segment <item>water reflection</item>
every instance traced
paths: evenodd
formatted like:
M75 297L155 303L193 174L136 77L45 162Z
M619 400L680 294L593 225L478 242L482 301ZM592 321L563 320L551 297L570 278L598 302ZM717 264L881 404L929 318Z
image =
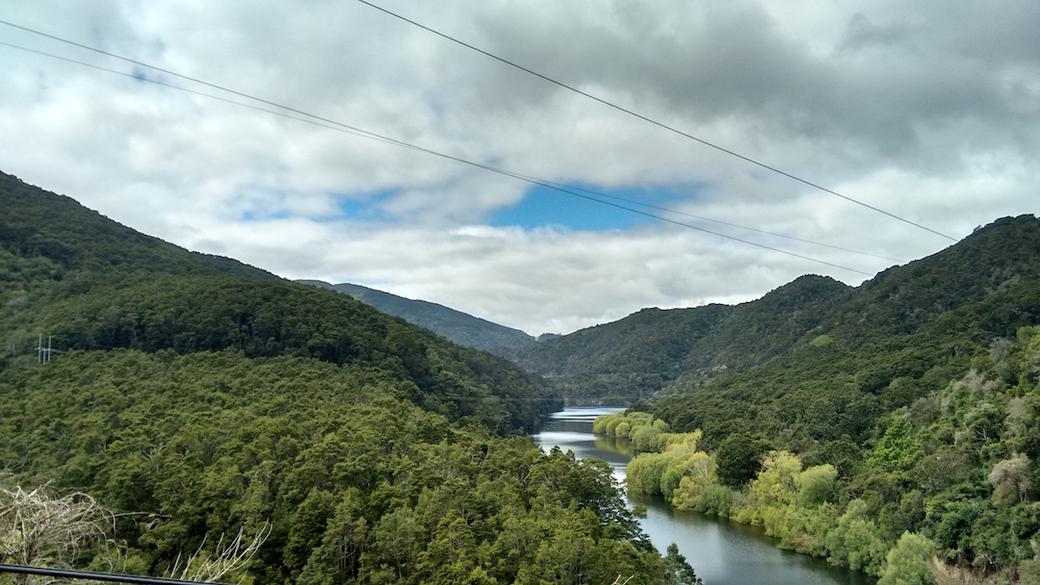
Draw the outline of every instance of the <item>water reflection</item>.
M691 512L675 510L660 498L627 498L630 505L642 504L648 512L641 524L655 546L661 551L674 541L707 585L866 585L874 581L863 574L829 566L825 561L776 548L773 541L763 535L760 529ZM617 412L620 408L595 407L567 409L553 414L551 420L540 433L533 435L534 441L547 451L555 446L573 451L578 458L600 458L610 465L615 477L623 481L625 476L625 466L632 455L625 446L592 434L592 423L596 416Z

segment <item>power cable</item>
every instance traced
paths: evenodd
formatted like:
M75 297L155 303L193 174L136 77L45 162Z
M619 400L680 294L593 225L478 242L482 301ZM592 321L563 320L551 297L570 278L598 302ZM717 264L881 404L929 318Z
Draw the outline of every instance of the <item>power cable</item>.
M751 231L767 235L859 255L895 262L901 262L902 260L891 257L835 245L813 240L744 225L685 212L670 208L647 203L581 187L542 179L545 182L606 198L630 203L644 207L703 221Z
M93 581L126 583L148 585L197 585L201 583L212 585L216 585L209 582L192 581L176 579L120 574L93 572L77 570L52 568L22 565L0 564L0 573L8 573L56 578L61 579L80 579Z
M644 121L714 149L821 191L840 198L955 242L958 239L901 216L836 191L756 159L697 136L613 102L541 73L471 44L366 0L357 0L358 2L471 50L557 86Z
M17 29L80 48L136 65L144 67L179 78L226 92L312 118L336 125L343 126L339 122L256 96L217 84L160 67L94 47L1 19L0 23ZM693 218L761 233L843 251L894 261L900 260L887 257L806 239L772 232L728 222L698 216L645 204L639 202L616 197L602 193L597 195L628 202L678 214ZM456 40L418 23L414 22L386 10L387 13L405 20L451 40ZM385 10L373 4L364 2L369 5L380 10ZM24 47L14 46L18 48L29 50ZM495 55L487 54L495 58L500 59ZM471 47L475 50L484 52L477 48ZM542 75L532 72L530 73L541 76ZM207 94L206 97L215 97ZM185 88L180 88L186 92ZM65 58L55 57L60 59ZM85 64L80 62L76 63Z
M142 76L126 73L10 43L0 42L4 46L131 78L137 81L151 83L200 96L216 99L225 103L233 104L357 136L369 138L407 148L544 187L584 199L668 223L808 261L868 276L874 275L864 271L712 230L601 199L597 197L504 169L441 152L306 112L242 92L173 72L138 61L97 50L103 53L138 65L199 83L306 116L302 118L231 100ZM72 44L88 48L77 43ZM8 24L1 20L0 24Z

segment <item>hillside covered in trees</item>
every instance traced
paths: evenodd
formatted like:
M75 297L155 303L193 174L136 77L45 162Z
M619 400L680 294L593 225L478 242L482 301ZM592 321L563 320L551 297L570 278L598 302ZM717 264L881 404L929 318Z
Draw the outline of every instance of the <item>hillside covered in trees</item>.
M875 430L875 423L894 410L911 406L916 400L937 393L973 368L984 369L990 354L1014 343L1020 328L1040 323L1040 222L1033 215L998 220L938 254L880 273L826 313L818 326L804 334L789 350L754 368L730 368L707 381L694 373L683 373L655 400L653 412L679 428L701 428L708 444L716 444L729 435L753 429L800 451L819 442L847 438L855 443L867 440Z
M621 502L606 466L557 452L544 456L521 434L562 403L550 385L497 357L459 346L341 294L290 282L229 259L193 253L121 226L72 201L0 174L0 333L0 485L84 491L116 515L110 545L74 549L71 558L42 557L35 560L150 574L169 573L182 553L219 547L222 535L270 533L254 557L228 577L248 582L351 583L610 583L619 575L632 576L632 583L679 583L690 570L680 559L659 557ZM60 354L40 365L33 350L38 334L51 335Z
M972 368L937 391L915 400L910 406L889 411L876 424L867 439L855 443L848 436L808 447L752 431L728 434L719 444L705 444L701 430L682 432L648 413L628 412L599 418L594 431L619 440L639 454L628 464L628 486L630 493L662 497L677 508L731 518L739 522L761 526L783 546L881 577L881 585L931 583L932 555L954 567L997 582L1035 583L1040 576L1040 553L1036 536L1040 528L1040 486L1036 483L1040 436L1040 327L1020 327L1016 336L973 363Z
M762 363L794 346L810 331L818 327L827 310L850 295L849 287L830 278L809 275L802 277L752 302L734 306L715 304L686 309L644 309L623 319L550 339L513 354L514 361L526 368L557 381L573 400L611 403L631 401L649 397L683 375L704 380L727 370L746 368Z
M407 298L359 285L348 283L332 284L314 280L300 280L299 282L340 292L370 305L383 312L400 317L408 322L428 329L457 344L501 355L508 355L512 352L533 345L537 340L520 330L508 327L432 302Z
M787 339L787 349L767 359L764 352L777 338L762 327L763 343L736 360L726 354L735 347L725 322L739 311L746 314L787 286L745 306L671 312L683 316L724 313L700 334L721 340L717 349L682 363L716 363L714 373L685 367L639 408L649 411L606 418L597 423L598 432L619 438L644 455L634 458L627 473L630 491L667 498L675 506L762 526L785 546L883 577L882 583L930 583L930 554L951 567L1000 582L1034 583L1040 577L1040 327L1040 222L1033 216L1000 219L939 254L888 270L856 289L837 289L814 301L815 325ZM921 578L902 580L886 572L893 562ZM791 323L802 315L801 306L786 306Z
M521 366L559 382L570 399L598 402L632 402L665 394L696 401L717 400L721 409L741 396L721 396L717 389L746 385L747 393L755 388L797 391L811 380L842 380L875 392L900 376L921 379L931 370L932 390L963 369L973 355L984 353L992 339L1013 337L1018 326L1038 323L1040 304L1036 294L1040 262L1040 222L1031 215L1000 219L936 255L888 269L856 288L824 277L807 274L753 301L733 306L716 304L686 309L645 309L623 319L545 341L512 356ZM792 404L805 397L790 395ZM700 427L700 419L687 422Z

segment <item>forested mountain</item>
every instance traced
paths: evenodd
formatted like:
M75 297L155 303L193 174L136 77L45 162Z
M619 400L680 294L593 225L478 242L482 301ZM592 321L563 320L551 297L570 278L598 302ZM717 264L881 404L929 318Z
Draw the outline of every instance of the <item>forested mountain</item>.
M551 339L513 354L514 360L526 368L556 380L572 399L595 401L630 401L649 396L681 376L704 379L735 368L745 368L759 364L793 347L818 327L831 309L850 296L850 287L829 278L809 274L771 292L758 300L734 306L716 304L686 309L645 309L618 321L596 326Z
M998 220L940 253L884 271L820 313L818 326L806 332L785 352L757 367L727 371L706 382L695 372L686 372L674 381L656 403L656 411L683 427L703 428L707 441L718 441L732 430L752 428L771 436L785 435L789 440L803 443L846 435L861 439L878 417L944 387L950 380L964 375L977 360L986 356L994 343L1014 339L1019 328L1040 323L1040 222L1033 215Z
M410 323L424 327L460 345L499 354L533 345L536 339L522 331L494 323L442 305L426 301L409 299L378 290L350 283L332 284L315 280L301 280L297 282L333 290L345 294L372 306L381 311L402 318Z
M928 562L932 553L952 571L972 573L963 582L1040 582L1040 251L1040 222L1033 216L1000 219L938 254L885 271L856 289L834 290L816 302L811 326L785 340L787 349L754 366L761 356L705 377L703 372L687 368L642 407L651 411L600 421L603 432L622 436L648 454L634 459L628 474L630 489L668 497L674 505L762 526L786 546L878 575L884 583L932 583ZM707 326L720 338L727 315ZM897 574L895 567L924 575L907 580ZM787 305L794 321L802 304ZM747 311L767 298L740 306Z
M116 272L146 272L168 274L225 274L233 276L275 279L272 274L229 258L188 251L165 241L138 232L85 208L72 198L47 192L25 183L16 177L0 172L0 194L3 214L0 218L0 244L5 264L4 277L6 282L12 282L12 276L27 282L42 276L54 280L71 275L81 279Z
M39 549L31 559L48 565L64 561L105 570L158 574L171 571L181 554L213 555L236 534L269 534L255 557L226 577L258 583L610 583L619 575L633 576L632 583L674 583L689 571L678 558L663 559L654 551L621 501L606 466L557 452L543 456L527 438L507 438L528 429L561 402L551 386L500 358L459 346L344 295L287 281L232 260L193 253L119 225L69 200L0 175L0 326L0 498L6 498L13 485L84 491L117 515L90 525L114 527L114 534L96 534L58 557ZM33 348L38 334L51 335L60 353L41 365Z
M999 219L955 245L932 256L882 272L859 287L852 288L822 276L803 276L754 301L734 306L714 305L685 309L646 309L615 322L599 325L535 345L512 356L521 366L560 382L569 396L579 399L629 401L650 397L665 388L681 395L711 379L742 380L737 373L766 365L756 376L789 375L788 382L804 379L799 364L809 363L798 357L835 349L852 350L871 344L878 345L855 363L830 366L871 379L864 383L883 385L910 369L940 367L945 361L936 362L938 337L925 335L924 330L939 332L951 344L955 339L974 352L983 336L1013 336L1015 327L1036 321L1035 279L1040 268L1037 220L1032 216ZM815 370L821 379L837 374L837 370ZM881 350L889 357L873 363ZM847 350L838 354L856 360Z
M393 372L415 384L414 400L452 417L477 416L498 431L527 429L554 406L552 391L544 382L501 359L458 346L346 296L282 280L266 272L229 259L195 253L133 231L82 207L71 198L50 194L4 174L0 188L0 205L4 210L0 233L4 289L4 310L0 317L6 343L3 360L28 360L39 333L52 336L62 350L112 349L171 350L180 353L234 349L249 357L292 355L311 357L339 364L365 365Z

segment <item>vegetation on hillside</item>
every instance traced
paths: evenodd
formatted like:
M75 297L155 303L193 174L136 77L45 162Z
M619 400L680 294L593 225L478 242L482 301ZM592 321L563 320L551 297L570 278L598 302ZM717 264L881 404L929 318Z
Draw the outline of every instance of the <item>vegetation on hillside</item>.
M345 294L372 306L381 311L401 318L411 323L428 329L459 345L493 353L499 355L507 355L514 351L534 345L535 339L522 331L508 327L438 304L422 300L414 300L351 283L331 284L320 281L302 280L298 282L332 290Z
M146 513L118 518L117 533L126 546L94 557L84 549L83 564L113 564L136 573L167 573L181 551L218 541L221 535L270 529L270 535L243 574L256 582L339 583L611 583L617 575L633 576L632 583L673 583L678 568L655 553L624 506L605 463L579 461L559 451L544 455L525 438L495 438L478 426L462 429L444 417L407 404L409 384L390 372L338 365L303 357L246 358L241 352L151 353L121 350L72 353L43 367L9 368L0 373L0 468L17 473L19 482L85 491L118 513Z
M628 486L633 493L662 495L676 507L729 517L739 522L761 525L784 546L882 577L880 583L929 583L931 575L928 564L933 553L948 562L986 574L1000 573L1005 579L1028 573L1039 565L1037 533L1040 529L1040 406L1040 327L1024 327L1011 339L995 341L988 355L973 361L973 368L945 385L883 415L856 443L847 437L818 444L795 455L790 438L731 434L712 452L698 450L702 432L676 433L663 421L647 413L629 412L597 419L596 431L627 440L640 454L629 463Z
M6 343L0 354L0 365L30 362L38 334L52 335L60 350L114 349L171 350L182 354L199 351L242 350L247 357L306 356L338 364L362 365L387 371L415 384L408 399L455 419L474 418L497 432L515 432L532 428L540 417L561 405L554 390L539 377L527 374L499 358L458 346L343 295L281 280L267 273L231 260L193 253L118 225L68 198L47 193L4 174L0 178L0 204L12 213L0 217L0 280L13 285L4 289L0 325Z
M971 358L986 352L991 339L1012 337L1018 327L1040 323L1040 221L1029 215L997 220L957 244L930 257L888 269L855 289L824 277L804 276L756 300L736 306L712 305L688 309L646 309L618 321L589 328L539 344L515 357L519 365L559 382L570 399L618 403L656 402L655 413L682 428L702 428L709 442L716 443L731 432L752 427L772 436L790 427L811 427L810 435L825 431L831 419L842 419L845 429L860 433L871 426L875 418L920 391L936 390L970 365ZM915 384L878 396L896 378L908 378ZM811 421L792 423L804 404L812 406ZM753 418L761 410L767 413L782 410L783 419ZM865 428L854 429L854 420L865 420ZM778 401L786 402L782 408L769 408Z
M1030 216L1000 220L938 255L887 271L865 285L826 320L809 341L754 369L726 373L706 382L692 376L678 380L654 403L653 412L682 431L699 427L712 447L732 434L753 430L794 451L805 452L836 442L859 444L868 439L877 421L897 409L910 406L915 400L941 390L951 380L973 367L984 368L993 344L1009 344L1020 327L1040 324L1040 221Z
M511 356L522 366L556 381L570 400L609 403L630 402L650 397L681 376L703 381L728 371L744 369L762 363L799 343L808 332L818 325L831 306L848 296L848 287L832 279L818 276L804 276L752 302L734 306L714 304L690 309L645 309L618 321L588 328L532 346Z
M611 582L619 575L638 575L633 583L694 582L677 551L660 558L622 505L605 466L556 452L543 456L524 438L505 438L529 429L561 402L550 384L493 356L467 349L335 292L292 283L228 259L193 253L120 226L66 199L0 174L0 276L0 467L8 494L14 485L85 491L120 515L118 548L85 550L74 562L156 574L170 571L178 553L228 534L270 531L270 537L238 576L257 582ZM573 397L592 400L641 399L644 410L599 419L595 431L627 441L639 453L629 468L629 490L668 498L674 505L762 526L785 546L877 575L883 583L928 583L928 555L976 572L1006 578L1040 575L1040 391L1040 220L1024 216L1000 220L935 256L888 270L855 290L823 277L803 277L749 304L669 311L645 310L621 321L549 340L517 358L530 369L555 377ZM31 351L38 333L54 335L57 348L70 352L40 367Z
M459 346L341 294L289 282L231 260L192 253L118 225L64 197L50 194L5 175L0 177L0 330L5 340L0 363L0 494L20 494L46 484L54 502L72 502L82 492L113 513L115 532L38 560L145 574L184 574L177 555L196 550L201 558L219 556L222 534L263 543L252 557L226 577L248 583L611 583L620 576L638 584L692 583L692 572L679 555L659 556L622 503L607 467L559 452L544 454L520 434L561 403L552 387L499 358ZM32 350L38 332L54 336L55 347L67 352L39 365Z

